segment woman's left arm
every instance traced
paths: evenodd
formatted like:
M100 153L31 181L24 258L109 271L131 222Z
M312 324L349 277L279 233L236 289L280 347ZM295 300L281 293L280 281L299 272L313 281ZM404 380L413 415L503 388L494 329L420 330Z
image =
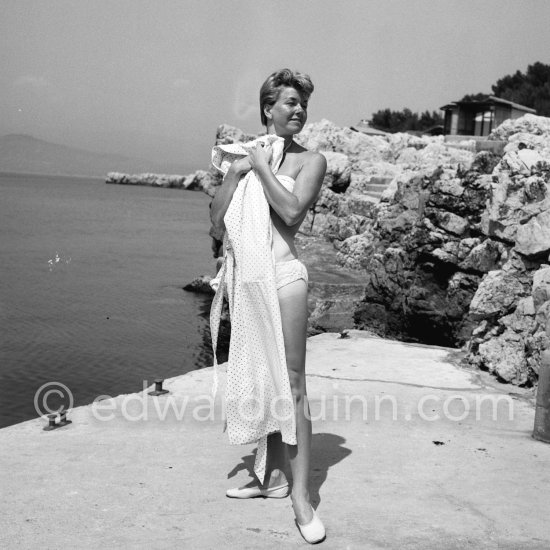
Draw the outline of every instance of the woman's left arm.
M251 163L263 185L265 195L268 202L286 225L291 226L298 222L309 207L315 202L322 185L327 166L325 157L319 153L309 153L308 157L296 179L293 193L289 192L277 179L269 166L267 153L260 149L252 152L249 156Z

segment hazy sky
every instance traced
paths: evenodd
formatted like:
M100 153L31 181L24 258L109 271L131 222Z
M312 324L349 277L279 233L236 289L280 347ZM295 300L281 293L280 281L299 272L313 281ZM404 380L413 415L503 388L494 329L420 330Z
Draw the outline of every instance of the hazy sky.
M326 118L339 125L351 125L381 108L433 110L468 93L487 92L497 79L537 61L550 64L550 3L546 0L93 0L0 0L0 134L25 133L51 141L93 150L207 167L215 129L222 121L250 131L261 130L258 111L258 89L265 78L276 69L287 67L310 73L316 89L310 101L309 122Z

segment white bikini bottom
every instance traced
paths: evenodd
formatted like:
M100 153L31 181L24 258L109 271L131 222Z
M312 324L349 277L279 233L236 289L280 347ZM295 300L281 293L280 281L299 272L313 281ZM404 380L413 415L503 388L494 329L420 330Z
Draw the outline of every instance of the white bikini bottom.
M279 290L280 288L297 280L303 279L307 285L308 279L308 273L306 267L299 259L296 258L291 260L282 262L275 262L275 273L276 289Z
M306 266L298 259L293 259L282 262L275 262L275 275L276 289L278 290L284 286L302 278L308 284L308 274ZM220 279L220 273L219 271L215 278L211 279L209 283L212 288L216 291L219 285Z

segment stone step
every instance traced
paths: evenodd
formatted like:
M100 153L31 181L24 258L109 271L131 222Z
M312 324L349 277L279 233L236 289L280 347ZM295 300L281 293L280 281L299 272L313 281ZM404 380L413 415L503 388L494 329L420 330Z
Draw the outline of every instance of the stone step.
M377 204L380 202L381 198L381 194L375 195L371 194L374 192L369 192L369 195L364 195L367 196L368 196L371 201L376 204Z
M368 183L361 188L365 191L383 192L384 190L388 188L389 184Z
M374 185L382 185L386 187L393 181L394 177L392 176L372 176L369 181L369 184Z
M369 206L368 203L378 203L380 198L382 194L386 188L381 189L371 190L368 189L364 190L363 189L360 193L356 191L347 195L348 201L352 202L356 202L353 208L354 213L364 214L362 215L368 215L364 212L369 212L373 206Z
M383 190L378 191L376 190L366 190L368 191L364 194L377 199L380 199L385 189Z

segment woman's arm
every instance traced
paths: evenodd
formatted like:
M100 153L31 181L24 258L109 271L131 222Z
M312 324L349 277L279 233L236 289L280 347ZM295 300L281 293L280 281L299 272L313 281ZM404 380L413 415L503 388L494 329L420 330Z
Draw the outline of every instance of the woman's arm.
M260 149L253 152L249 155L251 163L263 185L265 195L270 205L284 222L287 226L291 226L298 222L306 211L316 200L322 185L327 166L325 157L319 153L309 153L308 157L296 179L293 193L289 192L277 179L271 170L267 161L268 155Z
M232 163L228 171L224 177L222 183L218 188L212 201L210 207L210 217L212 224L216 230L221 231L225 229L223 219L231 201L239 181L243 175L247 173L251 168L248 158L243 158Z

